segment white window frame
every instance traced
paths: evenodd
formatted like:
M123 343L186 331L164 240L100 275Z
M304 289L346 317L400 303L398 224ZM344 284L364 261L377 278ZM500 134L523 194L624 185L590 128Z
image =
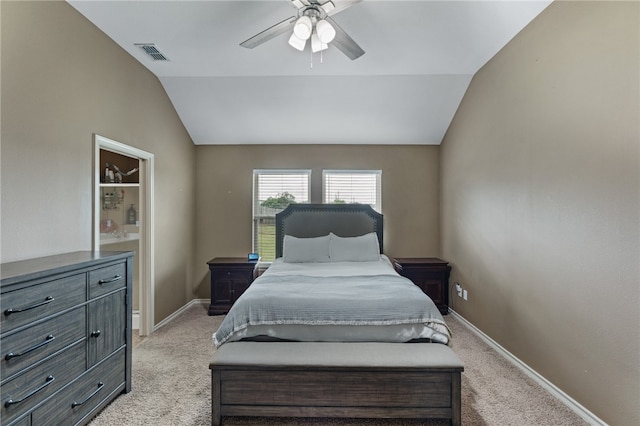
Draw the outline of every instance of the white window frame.
M274 196L286 192L292 193L294 196L302 191L306 191L307 199L295 199L299 203L309 203L311 198L311 169L253 169L253 176L252 216L252 251L260 254L262 258L260 262L269 262L273 260L271 254L275 257L275 237L274 240L273 252L266 250L261 250L259 246L259 234L261 226L260 223L264 220L268 222L273 216L273 225L275 230L275 215L279 210L270 209L271 211L261 208L259 204L265 200L259 200L260 186L260 177L270 175L274 176L297 175L301 178L306 175L306 188L296 187L287 188L287 182L281 182L280 188L272 188L269 192L268 196Z
M322 187L323 185L323 203L330 204L337 198L337 194L334 193L330 187L331 185L328 180L333 176L344 175L345 177L350 176L355 177L358 175L364 175L375 176L375 190L373 188L375 200L374 202L368 202L364 200L359 200L355 199L353 194L340 195L340 199L344 196L347 198L343 199L348 203L354 203L352 202L371 205L373 209L382 214L381 184L382 170L323 170ZM369 194L369 199L371 198L371 194Z

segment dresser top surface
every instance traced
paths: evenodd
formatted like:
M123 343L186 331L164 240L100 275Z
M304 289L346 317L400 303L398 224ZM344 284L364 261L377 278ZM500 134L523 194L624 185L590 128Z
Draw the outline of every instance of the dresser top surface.
M0 264L0 271L1 285L7 285L17 281L22 281L36 279L42 276L62 273L96 264L117 260L133 256L134 253L130 251L79 251L77 252L67 253Z

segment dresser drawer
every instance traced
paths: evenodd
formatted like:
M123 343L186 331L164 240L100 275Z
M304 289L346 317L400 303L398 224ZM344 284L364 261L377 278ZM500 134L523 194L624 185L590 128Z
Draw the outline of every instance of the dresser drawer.
M32 421L34 425L54 424L59 425L73 425L88 415L116 390L123 391L125 386L125 352L123 348L102 363L86 373L33 412Z
M56 392L85 371L85 344L76 344L52 358L18 376L12 380L3 384L0 390L1 400L1 407L0 416L5 424L25 413L39 403Z
M20 289L3 293L0 297L3 314L0 317L0 325L3 335L16 328L46 317L85 302L86 298L86 274L79 274L62 278Z
M10 426L31 426L31 417L30 415L26 415L19 420L11 424Z
M92 299L112 291L126 286L126 263L120 263L114 265L94 270L89 273L89 298Z
M28 366L36 364L46 357L73 343L86 337L86 320L85 307L83 306L66 313L52 318L33 327L3 337L0 344L2 358L1 363L0 378L4 381Z

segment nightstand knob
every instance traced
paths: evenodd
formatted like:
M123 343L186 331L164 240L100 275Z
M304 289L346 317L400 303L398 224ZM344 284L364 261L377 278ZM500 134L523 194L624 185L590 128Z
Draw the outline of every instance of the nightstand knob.
M232 274L228 271L227 274L229 276Z

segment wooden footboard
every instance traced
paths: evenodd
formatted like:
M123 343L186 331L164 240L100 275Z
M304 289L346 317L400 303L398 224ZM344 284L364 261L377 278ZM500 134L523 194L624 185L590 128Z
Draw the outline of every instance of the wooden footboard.
M462 363L452 350L446 346L438 344L347 343L271 343L238 342L224 344L216 352L210 366L212 373L212 424L220 425L222 416L337 417L396 418L448 418L453 425L461 425L461 381Z

